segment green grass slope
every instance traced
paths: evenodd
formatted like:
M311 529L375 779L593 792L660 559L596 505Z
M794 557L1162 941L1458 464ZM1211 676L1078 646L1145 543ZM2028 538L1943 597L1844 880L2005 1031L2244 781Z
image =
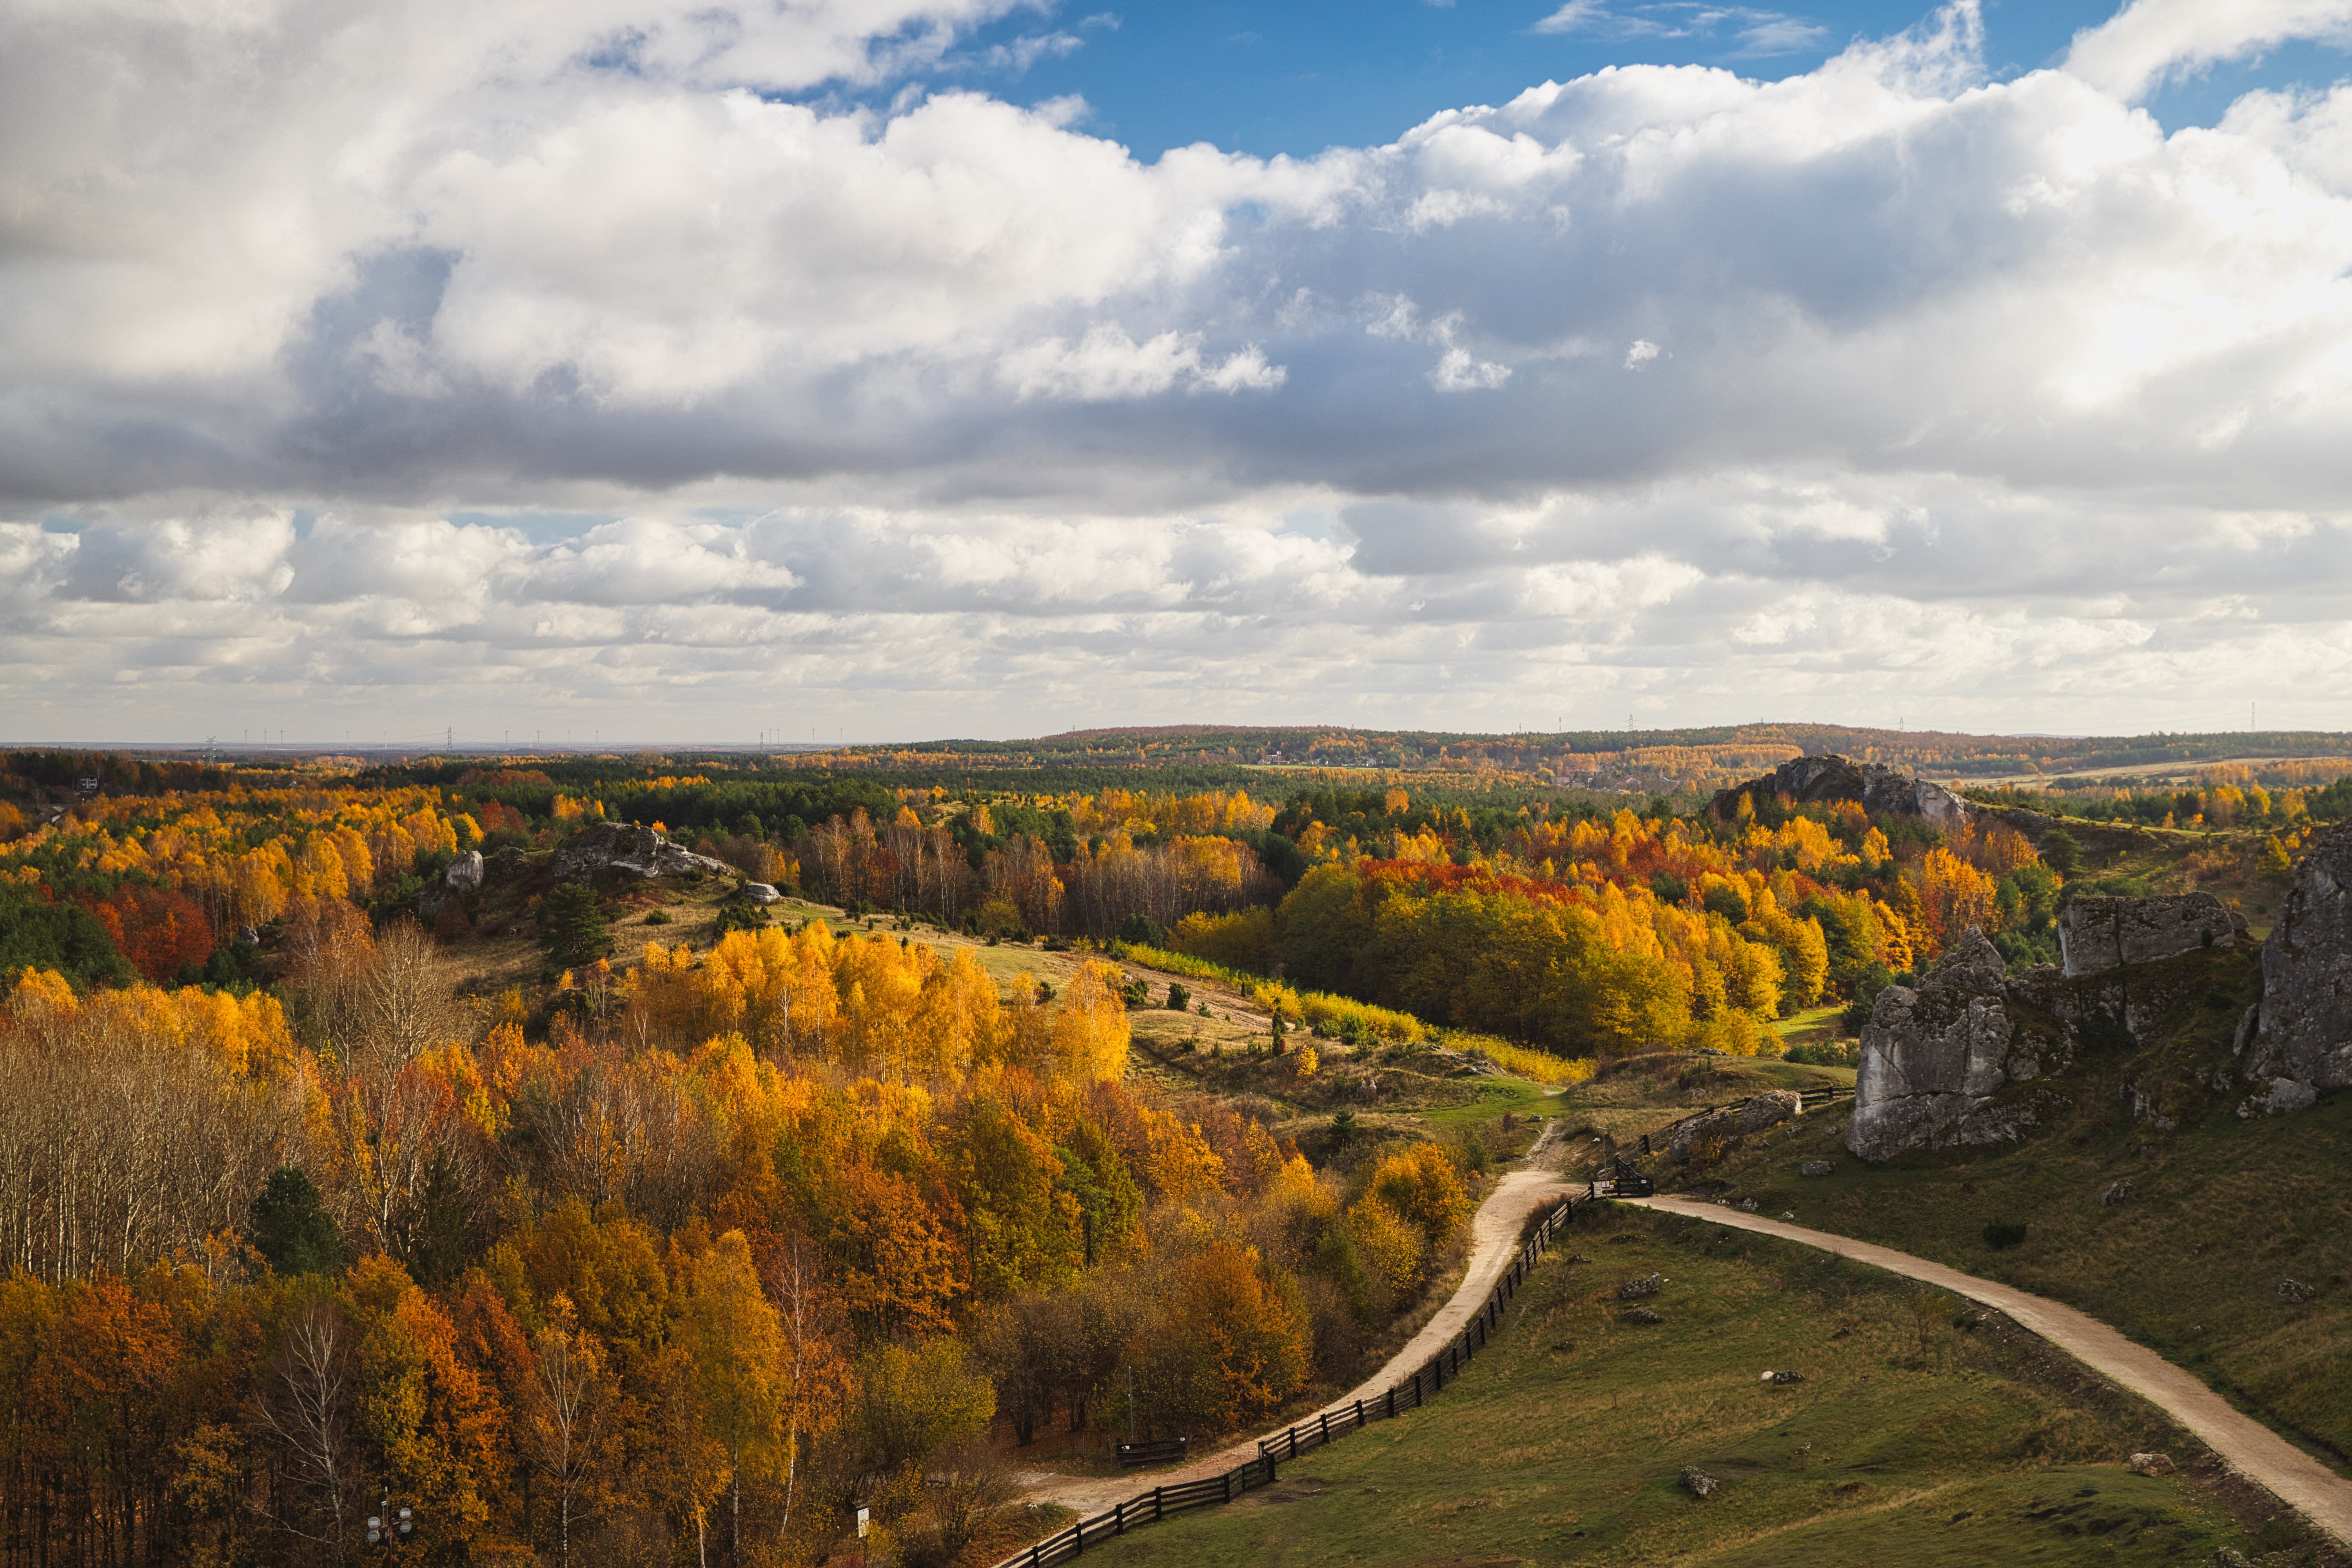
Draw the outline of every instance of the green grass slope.
M2017 1147L1961 1161L1924 1159L1873 1167L1846 1156L1828 1119L1737 1153L1703 1183L1810 1226L1889 1246L2063 1301L2096 1317L2193 1372L2236 1404L2340 1467L2352 1449L2352 1095L2337 1094L2293 1117L2243 1121L2223 1112L2168 1134L2115 1119L2095 1103L2075 1125ZM1997 1250L1983 1230L1994 1220L2025 1225L2024 1242ZM1835 1174L1808 1180L1797 1169L1807 1159L1832 1159ZM2127 1200L2103 1206L2099 1195L2119 1181L2131 1184Z
M1438 1401L1285 1466L1277 1485L1240 1503L1159 1525L1087 1552L1115 1564L1493 1564L1535 1563L1940 1565L2200 1563L2223 1546L2257 1546L2190 1478L2143 1479L2122 1467L2130 1452L2157 1448L2189 1463L2192 1450L2158 1414L2108 1389L2000 1320L1956 1327L1956 1304L1809 1250L1673 1216L1621 1210L1572 1233L1514 1302L1507 1329ZM1615 1287L1653 1269L1668 1277L1652 1325L1629 1321ZM1700 1502L1681 1484L1687 1466L1725 1483ZM1803 1383L1775 1387L1759 1374L1782 1368L1803 1373Z

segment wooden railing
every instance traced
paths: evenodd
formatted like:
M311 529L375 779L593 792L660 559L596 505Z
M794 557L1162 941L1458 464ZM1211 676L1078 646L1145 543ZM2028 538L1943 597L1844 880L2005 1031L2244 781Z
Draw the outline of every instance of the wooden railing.
M1403 1382L1392 1385L1383 1394L1323 1411L1314 1419L1259 1442L1257 1456L1221 1476L1155 1488L1092 1518L1087 1518L1004 1560L997 1568L1045 1568L1081 1555L1090 1544L1192 1509L1225 1503L1274 1482L1278 1466L1373 1422L1398 1416L1423 1405L1455 1377L1501 1328L1504 1308L1545 1255L1557 1232L1574 1223L1577 1207L1594 1201L1590 1188L1585 1195L1564 1199L1546 1210L1480 1310L1447 1344Z
M1114 1457L1120 1467L1129 1468L1177 1461L1189 1456L1189 1437L1125 1442L1115 1445Z

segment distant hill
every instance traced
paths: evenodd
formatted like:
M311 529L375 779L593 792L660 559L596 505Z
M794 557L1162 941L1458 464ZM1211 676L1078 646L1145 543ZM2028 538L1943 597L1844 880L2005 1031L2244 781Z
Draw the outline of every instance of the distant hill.
M1604 790L1706 793L1753 776L1797 756L1829 752L1963 783L2020 784L2106 775L2138 784L2216 763L2323 761L2352 773L2352 733L2305 731L2157 733L2138 736L1985 735L1798 723L1755 724L1656 730L1462 732L1334 725L1214 726L1196 724L1094 728L1012 741L944 740L807 753L803 765L902 770L1241 766L1454 773L1486 771Z

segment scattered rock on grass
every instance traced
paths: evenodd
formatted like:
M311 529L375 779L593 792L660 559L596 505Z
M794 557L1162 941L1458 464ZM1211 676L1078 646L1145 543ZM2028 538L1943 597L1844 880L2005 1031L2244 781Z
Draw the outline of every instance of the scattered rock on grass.
M2314 1299L2318 1292L2316 1287L2290 1279L2282 1280L2277 1288L2276 1296L2281 1304L2290 1306L2305 1304Z
M2104 1207L2117 1206L2131 1200L2137 1194L2134 1184L2127 1179L2118 1181L2103 1189L2098 1195L2098 1203Z
M1662 1273L1654 1272L1623 1282L1617 1289L1617 1296L1622 1300L1634 1300L1657 1295L1666 1281Z
M1696 1499L1704 1500L1711 1497L1722 1485L1720 1480L1693 1467L1685 1467L1681 1473L1681 1484Z
M2207 1560L2206 1568L2252 1568L2251 1561L2233 1548L2222 1548Z
M1769 1380L1775 1386L1784 1386L1801 1383L1805 1381L1805 1376L1802 1373L1790 1370L1779 1370L1769 1373Z
M1663 1317L1658 1313L1646 1308L1634 1308L1623 1313L1622 1321L1634 1324L1654 1325L1663 1322Z
M2174 1473L2176 1468L2174 1462L2163 1453L2134 1453L2127 1461L2128 1468L2140 1476L2158 1477Z
M1807 1177L1822 1177L1832 1174L1836 1169L1834 1163L1825 1160L1811 1160L1806 1162L1800 1167L1801 1174Z

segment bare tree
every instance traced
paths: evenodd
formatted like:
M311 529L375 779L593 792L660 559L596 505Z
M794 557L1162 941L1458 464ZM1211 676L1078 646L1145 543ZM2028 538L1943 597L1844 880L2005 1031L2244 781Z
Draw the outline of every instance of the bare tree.
M284 1508L272 1508L273 1522L291 1535L331 1548L338 1564L346 1559L346 1500L357 1491L349 1427L349 1331L331 1299L321 1299L302 1309L289 1323L284 1343L257 1386L251 1401L258 1425L284 1448L299 1485L320 1517L306 1525Z

